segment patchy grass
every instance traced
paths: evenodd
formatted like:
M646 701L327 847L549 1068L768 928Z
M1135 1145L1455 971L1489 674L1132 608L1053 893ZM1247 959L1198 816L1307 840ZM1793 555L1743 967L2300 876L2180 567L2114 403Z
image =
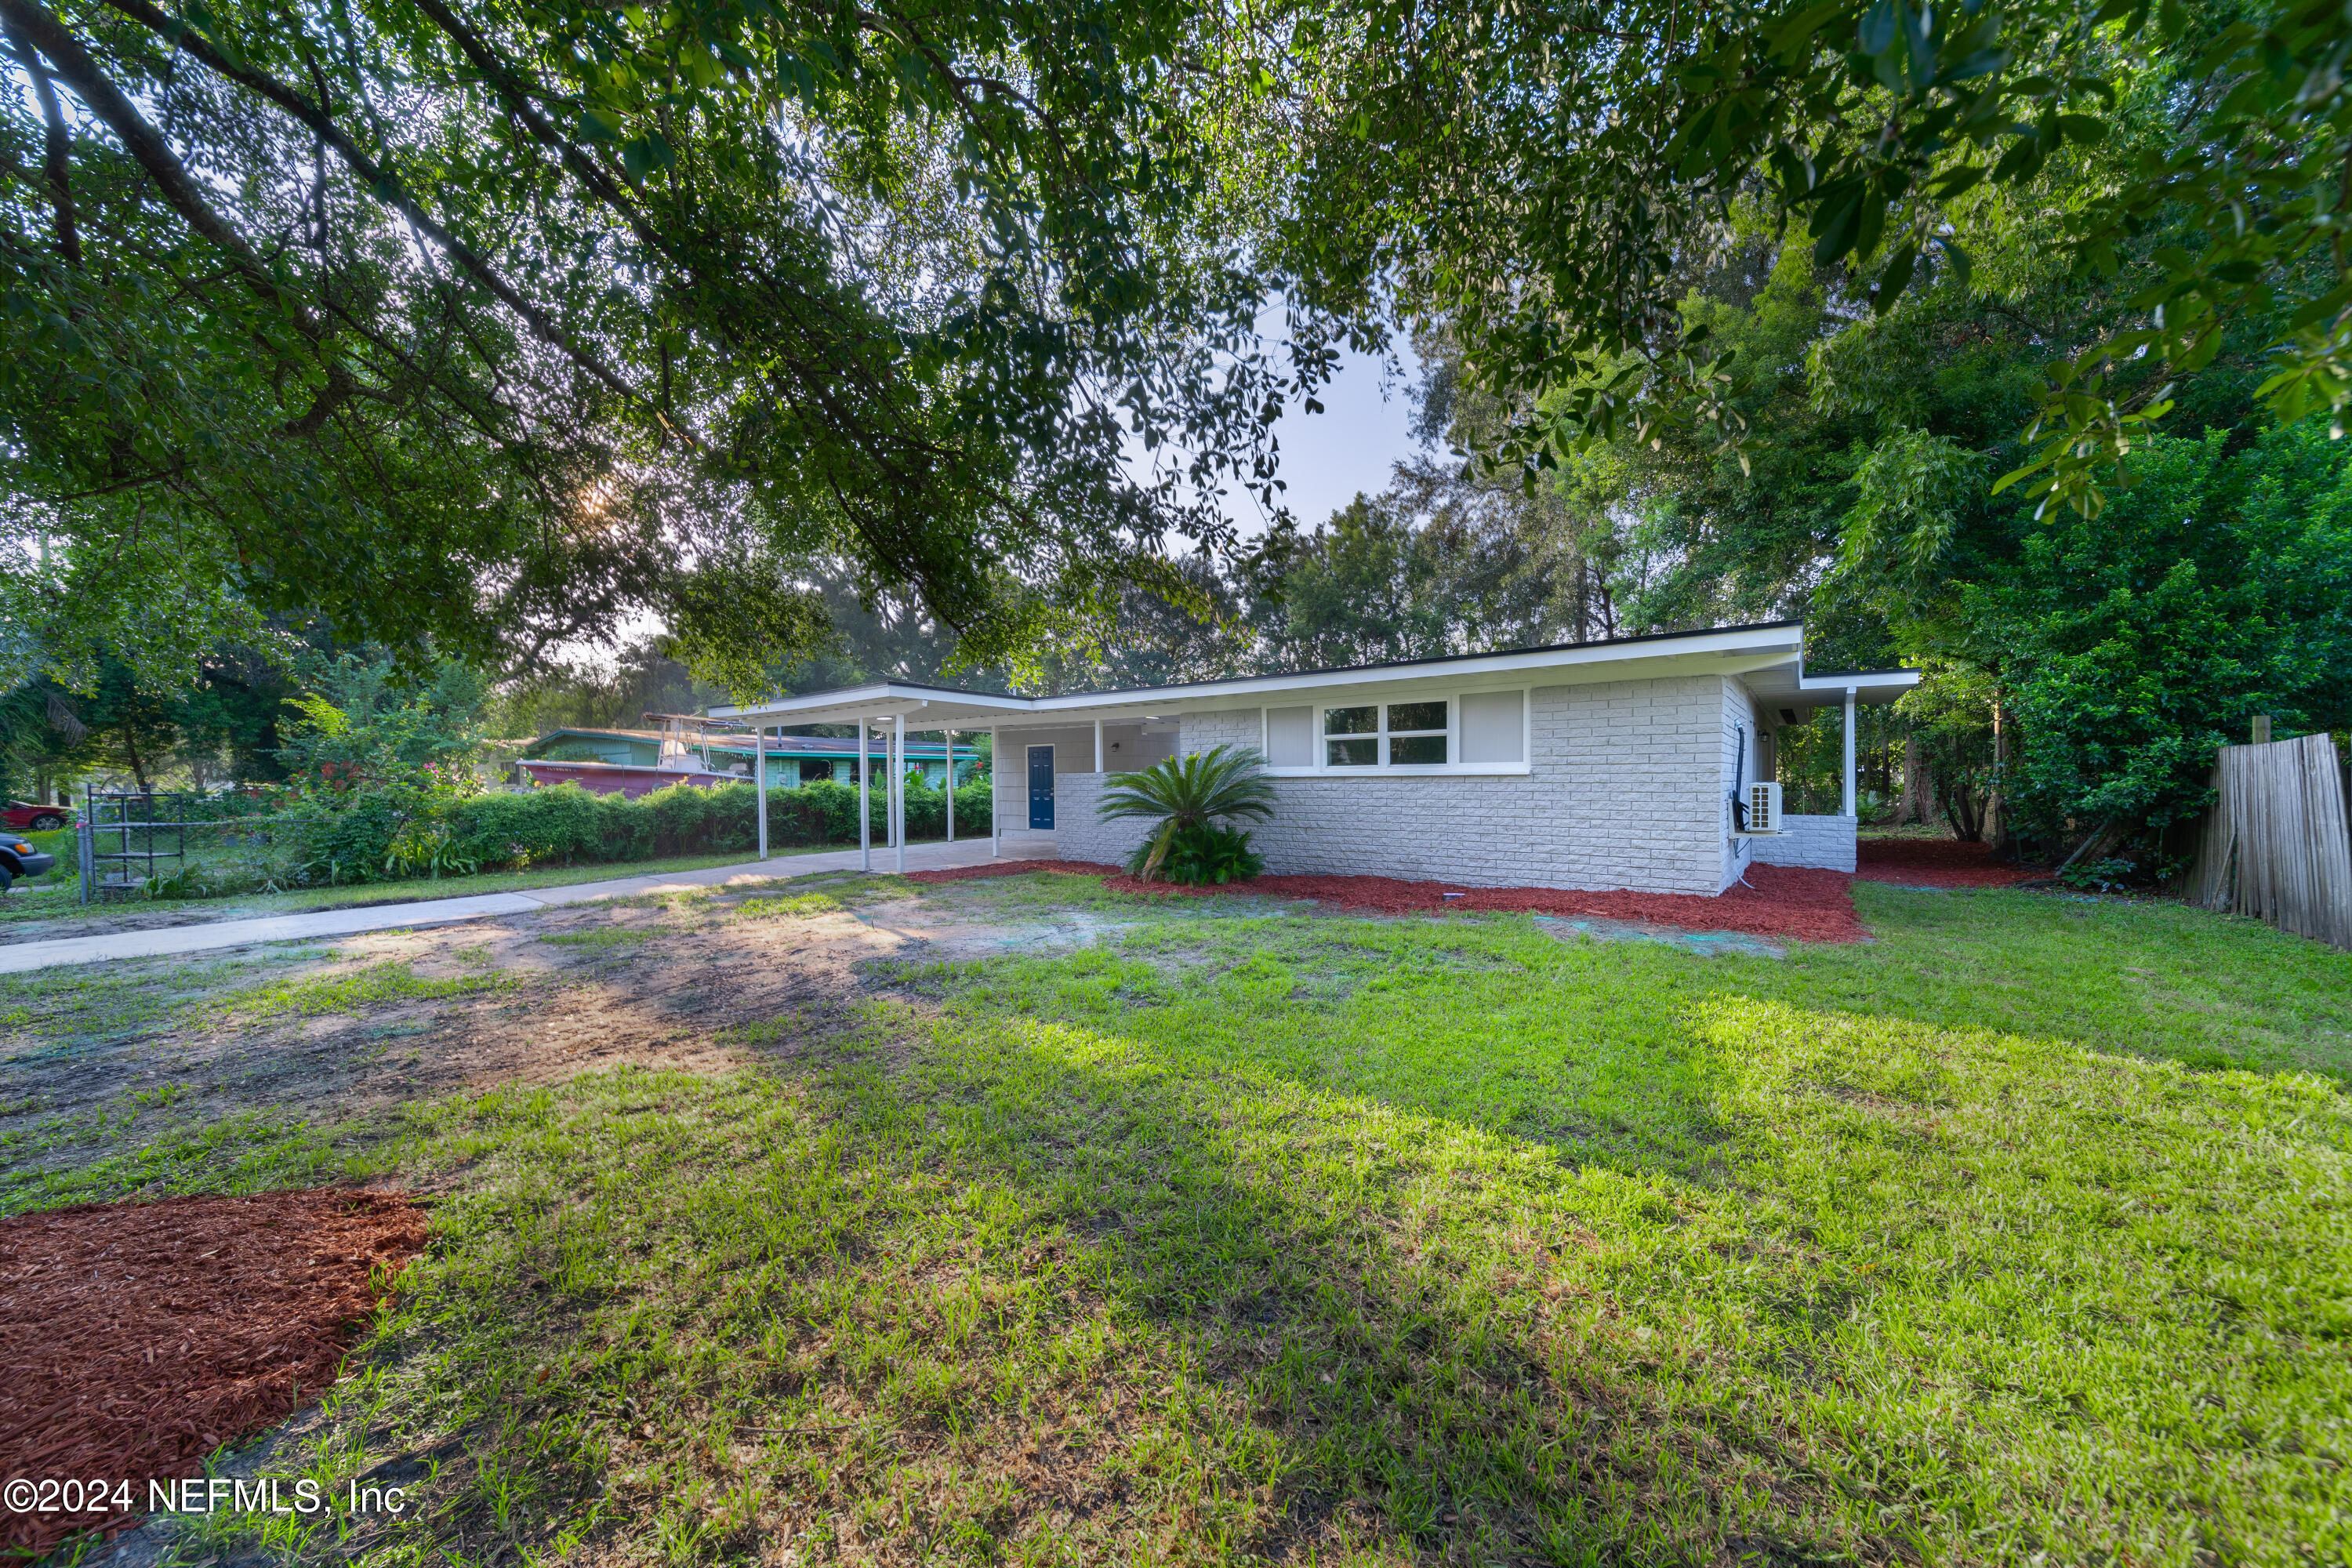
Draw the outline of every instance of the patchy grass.
M388 961L342 972L281 979L232 994L222 1000L225 1005L255 1019L289 1016L310 1016L331 1014L357 1014L384 1005L424 1002L509 988L515 982L500 972L475 972L449 977L419 976L408 963Z
M635 946L671 932L666 928L658 926L601 926L580 931L544 934L539 940L551 946L599 952Z
M1166 919L1101 949L908 970L911 989L774 1068L715 1079L632 1071L415 1107L394 1167L444 1192L435 1235L300 1461L330 1486L408 1453L428 1506L360 1527L223 1516L211 1541L256 1531L278 1552L393 1565L436 1560L1150 1561L2302 1564L2350 1552L2352 960L2242 921L2156 906L1857 888L1874 946L1795 948L1787 962L1557 939L1529 920ZM1034 891L970 883L933 896L1029 908ZM746 1040L806 1034L814 1014L739 1031Z
M109 1130L104 1126L47 1127L0 1152L0 1215L124 1198L195 1193L254 1193L311 1185L364 1175L375 1167L353 1149L338 1145L354 1142L348 1128L339 1139L299 1119L247 1111L213 1121L182 1116L142 1124L137 1143L125 1143L120 1152L62 1168L36 1168L25 1162L70 1142L97 1141ZM127 1113L119 1120L126 1125L135 1118Z
M933 890L899 876L833 872L795 879L773 891L746 898L731 905L731 913L741 919L807 919L923 895Z
M71 1052L91 1041L156 1030L186 1017L191 1008L235 993L256 971L318 960L322 950L289 945L214 960L66 965L0 977L0 1036L15 1047L0 1063Z
M1223 892L1199 900L1181 894L1141 893L1108 888L1099 876L1049 872L1029 872L1008 876L978 878L921 886L930 897L971 900L1010 918L1087 910L1117 910L1124 914L1139 909L1167 911L1172 918L1186 918L1185 905L1201 905L1189 915L1196 919L1208 914L1273 913L1300 907L1300 902L1244 892Z
M849 910L852 906L833 893L812 891L799 894L749 899L735 906L734 913L743 919L783 918L790 919L806 919Z

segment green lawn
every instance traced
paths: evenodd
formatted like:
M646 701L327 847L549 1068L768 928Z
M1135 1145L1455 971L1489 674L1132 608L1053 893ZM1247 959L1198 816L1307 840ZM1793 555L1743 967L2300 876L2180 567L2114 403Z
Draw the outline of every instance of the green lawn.
M1795 948L1786 962L1556 939L1534 920L1215 919L1060 879L936 889L957 908L1114 907L1144 923L1112 948L903 971L828 1045L718 1079L631 1071L422 1105L358 1163L440 1188L435 1241L329 1406L307 1462L334 1485L404 1448L433 1456L430 1510L351 1538L286 1518L262 1529L269 1546L385 1563L656 1561L2307 1564L2352 1561L2352 955L2175 906L1855 887L1874 944ZM322 1130L286 1129L289 1152L322 1148Z

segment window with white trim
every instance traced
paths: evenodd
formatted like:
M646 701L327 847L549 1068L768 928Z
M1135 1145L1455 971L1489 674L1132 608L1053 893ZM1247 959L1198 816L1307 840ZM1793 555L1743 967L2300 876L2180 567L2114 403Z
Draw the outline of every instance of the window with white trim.
M1373 768L1382 766L1444 766L1449 759L1448 701L1442 699L1400 703L1328 707L1322 710L1322 765L1328 769Z
M1523 773L1528 771L1529 706L1527 688L1464 691L1390 702L1340 700L1310 706L1269 706L1260 710L1264 752L1272 772L1282 776L1373 776L1389 772L1410 773Z

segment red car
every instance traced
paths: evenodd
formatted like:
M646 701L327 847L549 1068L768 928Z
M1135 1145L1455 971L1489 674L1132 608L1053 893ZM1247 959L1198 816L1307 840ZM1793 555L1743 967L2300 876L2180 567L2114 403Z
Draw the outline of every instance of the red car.
M70 806L48 805L18 801L10 803L0 810L0 824L24 831L45 831L70 826L75 818Z

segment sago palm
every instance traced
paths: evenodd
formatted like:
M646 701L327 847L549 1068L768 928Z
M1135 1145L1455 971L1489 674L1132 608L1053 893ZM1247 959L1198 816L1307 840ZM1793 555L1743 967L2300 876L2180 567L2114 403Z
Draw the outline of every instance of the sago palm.
M1276 801L1274 784L1265 772L1265 759L1255 749L1218 745L1208 752L1164 760L1140 771L1113 776L1097 811L1102 820L1139 817L1157 823L1148 837L1149 852L1138 874L1147 881L1157 871L1180 831L1223 820L1244 818L1263 820L1273 816Z

